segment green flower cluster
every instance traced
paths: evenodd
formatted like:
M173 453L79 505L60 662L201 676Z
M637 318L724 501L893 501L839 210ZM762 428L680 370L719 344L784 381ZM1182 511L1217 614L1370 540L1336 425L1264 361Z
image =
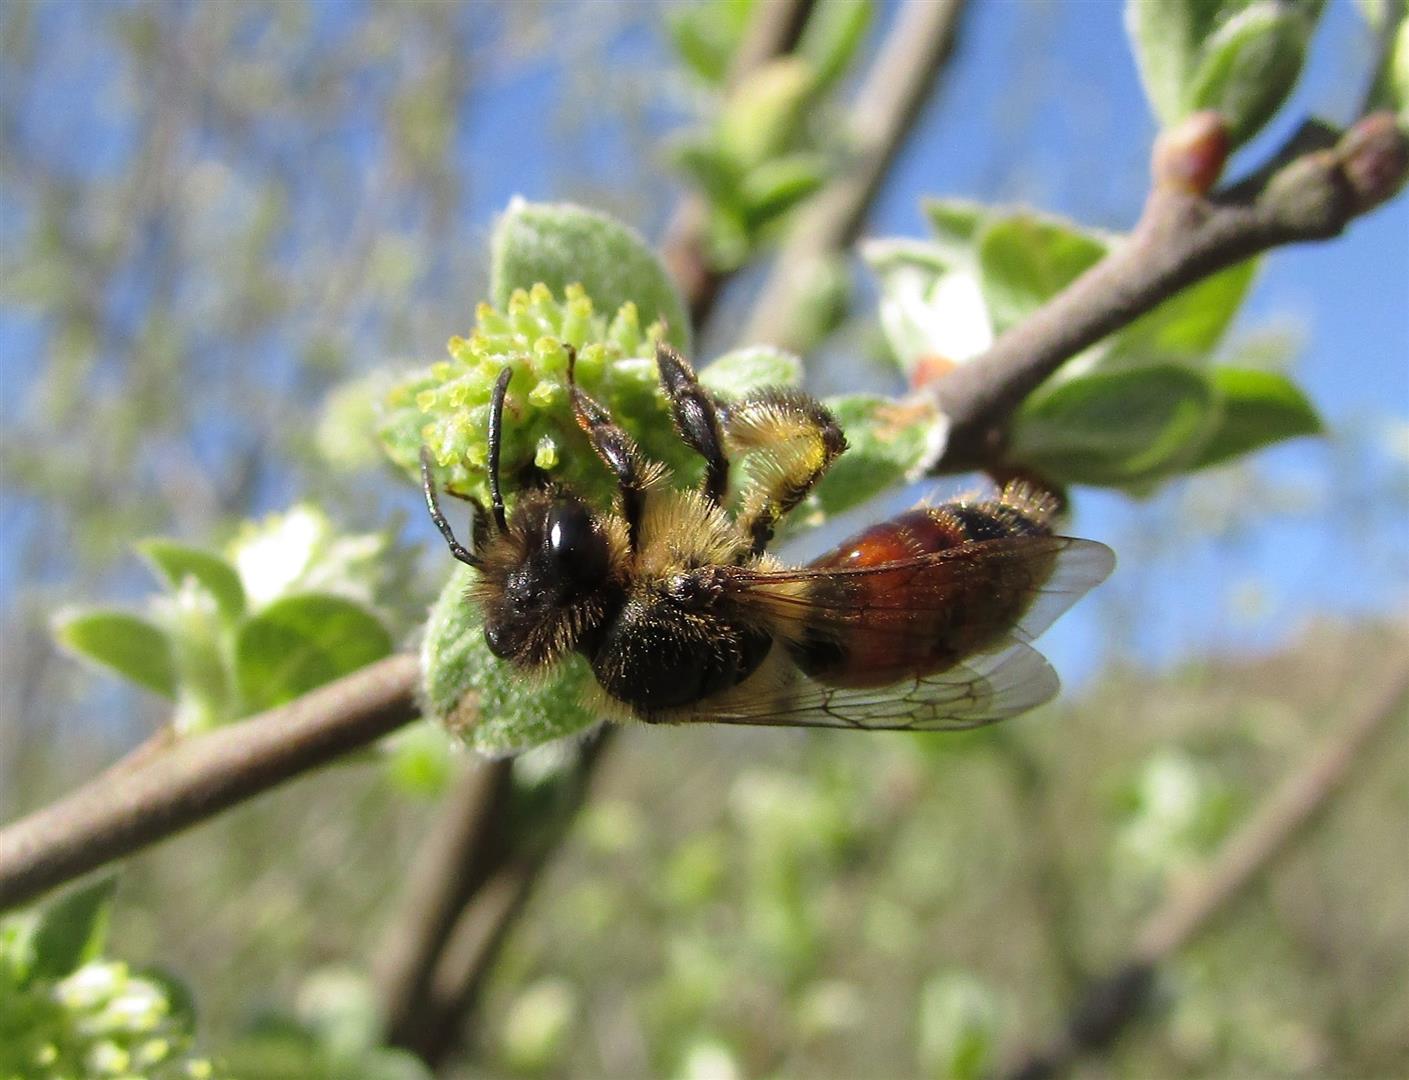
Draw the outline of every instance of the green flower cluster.
M60 1078L81 1077L144 1077L153 1080L204 1080L215 1075L209 1060L187 1055L192 1036L188 1010L173 1000L167 985L131 972L125 963L95 959L57 981L45 979L15 980L0 990L0 1076ZM0 965L12 976L19 968L16 956L0 956ZM0 950L16 945L18 938L0 939Z
M449 343L450 358L390 390L378 432L393 462L418 476L420 446L427 446L441 471L441 482L451 493L488 502L487 435L492 387L505 366L513 372L505 404L501 472L506 492L516 491L525 472L536 469L602 505L609 502L616 487L575 422L568 397L568 344L577 350L575 377L580 387L610 410L617 422L632 433L648 456L692 477L699 467L674 434L666 402L658 387L653 347L666 333L661 322L642 329L635 304L625 303L609 318L595 311L591 299L579 285L568 285L560 301L545 284L513 292L504 311L485 303L478 305L476 330L467 338L455 337Z

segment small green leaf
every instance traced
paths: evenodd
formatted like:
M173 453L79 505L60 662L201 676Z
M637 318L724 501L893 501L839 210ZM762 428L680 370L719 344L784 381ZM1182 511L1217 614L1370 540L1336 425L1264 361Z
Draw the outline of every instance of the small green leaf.
M187 1035L194 1034L198 1018L194 994L185 982L164 968L152 967L143 967L132 971L134 976L156 985L162 992L169 1008L168 1015L181 1032Z
M111 902L116 886L116 877L109 875L89 884L71 890L46 907L41 914L33 937L34 959L30 977L56 979L64 977L79 967L99 957L106 941Z
M1297 437L1320 434L1322 430L1321 420L1310 402L1295 384L1280 373L1221 367L1211 372L1214 387L1221 396L1221 412L1216 426L1202 446L1190 468L1197 469L1224 462L1275 442Z
M982 228L992 215L991 210L982 204L962 199L931 199L922 200L922 208L934 235L936 244L951 257L970 252Z
M814 68L818 89L830 86L844 74L864 39L873 14L873 6L870 0L818 0L808 17L795 52L809 61Z
M807 151L773 157L755 167L744 176L739 192L739 197L750 226L757 228L786 212L813 194L825 184L831 172L831 162L827 155Z
M719 145L714 136L693 132L674 139L667 149L667 156L671 164L682 173L713 203L734 206L740 202L739 186L742 178L739 165Z
M700 381L709 389L728 396L741 396L750 391L770 386L796 386L801 382L802 362L795 354L769 346L752 346L733 350L717 358L699 372Z
M240 580L233 566L218 554L165 539L157 538L138 543L138 549L172 588L179 588L186 578L193 579L214 598L222 615L228 620L236 620L244 613L245 597Z
M514 289L528 289L539 281L561 296L569 284L580 283L597 310L611 312L629 301L635 303L644 326L662 318L667 322L669 340L688 354L692 335L684 304L664 266L640 234L610 216L570 204L537 204L515 199L498 222L491 241L491 291L496 307L506 309Z
M1014 421L1009 454L1011 462L1034 467L1041 474L1059 482L1114 486L1142 484L1188 467L1216 417L1216 397L1205 375L1175 365L1159 365L1116 372L1099 372L1070 379L1028 399Z
M1216 109L1228 119L1235 146L1251 137L1280 107L1296 83L1323 0L1127 0L1126 20L1147 94L1162 125L1169 126L1197 110Z
M799 269L800 285L791 323L788 330L790 342L800 353L805 353L842 325L851 309L852 281L850 267L842 255L833 254L822 257Z
M1409 128L1409 16L1401 20L1394 37L1394 42L1379 95L1379 101L1397 112L1401 128Z
M287 702L303 693L379 660L391 652L391 637L378 618L360 604L338 596L322 594L298 594L274 602L241 626L235 645L235 668L237 688L249 711L257 711Z
M404 729L393 739L389 748L388 776L401 791L424 797L436 797L445 791L453 772L452 748L448 741L446 732L440 725L430 722L419 722Z
M1291 92L1300 74L1315 18L1308 19L1281 0L1266 0L1251 5L1228 20L1204 44L1200 62L1187 87L1186 114L1205 109L1217 110L1228 120L1232 145L1236 147L1247 141L1276 113Z
M1025 317L1069 284L1104 255L1106 248L1104 242L1068 223L1027 214L1018 214L993 222L982 231L977 242L983 290L998 333Z
M429 712L469 746L489 756L507 756L579 732L600 719L581 704L592 674L580 657L573 656L546 676L531 676L489 652L477 608L465 597L474 571L458 566L432 609L422 649L423 692Z
M847 436L848 450L837 459L818 486L816 497L823 512L830 515L855 506L920 472L942 452L948 428L942 415L930 408L917 405L902 405L883 397L857 394L831 398L826 403Z
M993 994L981 983L965 972L951 971L934 976L925 983L919 996L919 1053L931 1075L948 1077L954 1080L976 1080L989 1072L1001 1022L1000 1012Z
M920 273L924 287L931 286L938 277L954 268L954 263L940 244L906 238L885 238L861 241L860 254L870 269L885 283L890 275Z
M163 630L151 622L132 614L114 610L86 609L60 616L56 621L54 633L59 643L81 657L112 669L125 678L169 698L175 696L176 683L171 643Z
M1187 84L1196 64L1203 41L1212 34L1230 6L1235 8L1247 2L1229 4L1226 0L1164 0L1151 3L1144 0L1127 0L1125 10L1126 27L1132 41L1142 81L1157 117L1163 126L1169 126L1186 115Z
M1176 359L1205 360L1221 339L1241 306L1256 272L1257 260L1248 260L1211 276L1181 291L1137 320L1113 338L1102 362L1103 369L1118 366L1121 362L1146 363Z
M745 32L756 0L711 0L669 8L666 13L666 27L677 53L685 64L703 81L716 85L723 83Z
M733 91L724 105L718 119L720 143L723 149L746 168L755 166L787 149L795 140L801 128L807 106L816 88L815 73L810 63L798 56L782 56L774 59L752 71Z

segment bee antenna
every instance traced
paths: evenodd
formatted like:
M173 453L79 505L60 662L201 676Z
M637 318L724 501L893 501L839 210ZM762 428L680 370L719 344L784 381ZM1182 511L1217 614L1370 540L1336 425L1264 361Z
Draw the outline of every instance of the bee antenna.
M494 520L500 533L507 532L505 506L500 481L500 455L501 451L504 401L508 385L512 375L512 369L506 366L499 375L492 392L488 432L488 475Z
M568 364L567 374L569 387L575 387L575 366L577 358L577 352L574 346L564 341L562 345L567 356Z
M473 567L481 567L481 560L461 544L456 538L440 507L432 471L433 465L429 448L422 446L420 452L420 460L423 491L428 509L433 522L447 543L453 556L458 560Z

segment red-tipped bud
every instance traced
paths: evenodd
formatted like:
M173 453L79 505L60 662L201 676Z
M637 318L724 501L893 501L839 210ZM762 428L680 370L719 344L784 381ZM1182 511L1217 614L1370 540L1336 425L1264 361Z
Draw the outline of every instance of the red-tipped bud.
M937 354L925 354L916 361L910 376L911 388L918 389L936 381L955 369L958 365L948 358Z
M1227 121L1216 111L1203 111L1191 115L1160 134L1156 140L1152 155L1152 179L1156 188L1200 196L1207 194L1218 180L1230 153L1230 139Z
M1382 111L1361 119L1345 134L1337 145L1336 152L1343 173L1353 194L1356 212L1363 213L1393 197L1404 185L1409 176L1409 138L1399 127L1393 113Z

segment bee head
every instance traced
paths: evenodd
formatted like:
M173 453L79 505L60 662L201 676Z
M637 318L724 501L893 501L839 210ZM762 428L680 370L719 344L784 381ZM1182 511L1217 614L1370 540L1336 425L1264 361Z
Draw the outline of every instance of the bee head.
M522 496L508 523L500 558L489 560L482 572L481 600L485 616L485 637L491 652L500 657L526 663L542 663L577 645L582 633L595 623L613 574L613 544L605 523L583 502L571 493L536 491Z

